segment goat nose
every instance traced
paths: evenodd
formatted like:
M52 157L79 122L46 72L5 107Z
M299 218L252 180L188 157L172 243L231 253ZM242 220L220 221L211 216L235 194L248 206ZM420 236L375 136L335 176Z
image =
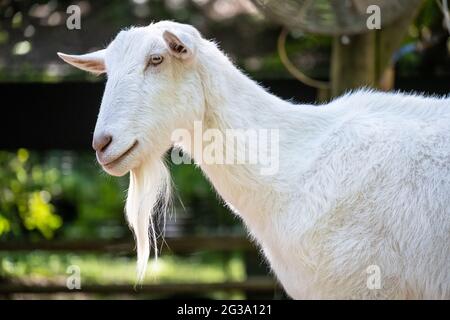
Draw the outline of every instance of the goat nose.
M94 136L93 142L92 145L93 149L98 152L102 152L105 151L107 147L111 144L112 140L112 136L104 133L99 135Z

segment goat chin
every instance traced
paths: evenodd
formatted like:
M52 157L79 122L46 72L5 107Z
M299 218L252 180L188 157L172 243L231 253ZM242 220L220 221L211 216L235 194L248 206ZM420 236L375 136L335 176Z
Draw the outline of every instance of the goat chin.
M138 282L142 282L144 278L150 253L150 238L153 245L155 258L158 256L157 237L155 225L156 217L162 214L165 223L165 215L168 209L170 202L170 174L162 159L145 160L140 166L130 171L130 183L128 191L126 206L126 215L129 225L133 232L135 237L137 254L137 272Z

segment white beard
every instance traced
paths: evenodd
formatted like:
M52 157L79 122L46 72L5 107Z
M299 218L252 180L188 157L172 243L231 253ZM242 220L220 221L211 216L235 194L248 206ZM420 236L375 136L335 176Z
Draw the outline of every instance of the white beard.
M162 160L149 159L143 162L141 166L130 171L130 182L126 205L126 217L135 237L137 254L137 271L138 283L144 279L150 252L150 237L152 240L156 259L158 254L157 241L157 237L155 227L155 214L161 213L165 220L165 215L170 203L171 185L170 173Z

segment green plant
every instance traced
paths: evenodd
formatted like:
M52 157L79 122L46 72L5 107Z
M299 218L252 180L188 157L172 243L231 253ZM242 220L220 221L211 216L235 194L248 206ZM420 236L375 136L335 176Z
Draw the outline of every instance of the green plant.
M27 231L36 231L45 238L51 238L56 230L61 227L62 223L61 217L55 213L55 209L51 202L52 197L56 192L54 185L61 173L55 168L44 168L39 165L33 165L30 161L30 153L25 149L19 149L17 153L5 152L0 152L0 160L3 170L0 171L0 237L7 235L11 233L15 235L22 235Z

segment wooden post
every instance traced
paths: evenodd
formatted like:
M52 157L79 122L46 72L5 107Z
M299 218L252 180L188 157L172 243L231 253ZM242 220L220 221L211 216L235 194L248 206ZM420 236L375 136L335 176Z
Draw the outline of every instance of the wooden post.
M394 23L383 28L377 31L376 46L376 58L377 56L376 65L377 69L376 72L377 82L379 87L384 90L389 90L394 88L394 67L392 63L392 58L395 52L401 45L403 40L407 34L410 25L418 13L422 3L420 3L417 7L407 12Z
M331 92L332 96L337 96L345 92L346 90L363 86L369 86L373 87L376 83L375 50L376 39L375 32L372 31L367 33L347 37L349 43L343 42L344 37L336 36L333 40L331 70Z
M393 80L392 57L394 53L400 46L407 32L409 26L414 19L420 8L421 3L411 10L410 10L392 24L384 27L380 30L369 31L363 34L348 36L344 38L340 36L336 36L333 41L331 68L331 93L332 97L340 95L350 89L366 86L388 90L393 88Z

